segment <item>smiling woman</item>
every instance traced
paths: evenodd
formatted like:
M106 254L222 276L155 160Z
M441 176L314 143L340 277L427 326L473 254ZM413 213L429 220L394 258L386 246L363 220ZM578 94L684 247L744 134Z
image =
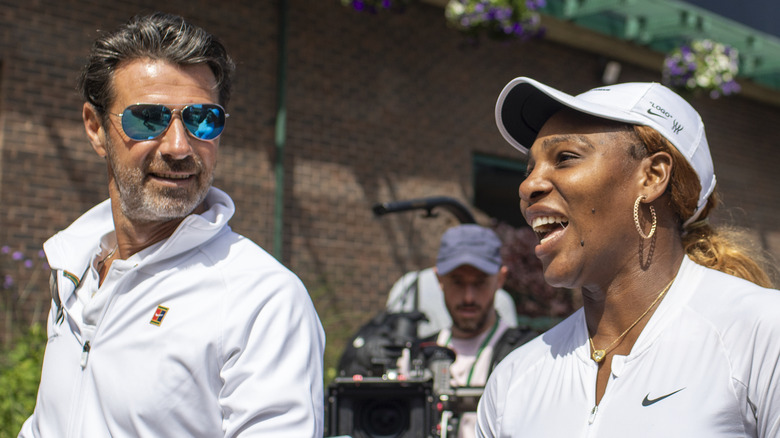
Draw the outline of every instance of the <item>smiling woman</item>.
M598 88L574 97L528 78L517 78L505 86L496 105L497 126L506 140L527 157L529 174L519 188L522 212L540 239L534 253L542 261L545 279L550 285L581 289L584 306L560 324L507 357L492 374L479 408L478 434L482 436L580 436L584 433L607 437L705 436L712 437L774 437L780 434L780 317L780 292L773 290L763 266L706 221L716 204L714 169L701 117L682 97L656 83L631 83Z

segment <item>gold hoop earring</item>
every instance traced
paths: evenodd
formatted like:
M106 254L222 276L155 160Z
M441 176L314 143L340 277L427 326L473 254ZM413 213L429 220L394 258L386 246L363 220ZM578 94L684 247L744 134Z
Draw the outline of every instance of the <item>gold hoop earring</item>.
M633 212L634 222L637 230L640 235L643 239L647 239L651 238L654 234L656 230L657 224L657 219L655 211L652 205L649 206L652 218L652 224L650 232L646 236L641 227L638 213L640 201L645 199L648 197L645 195L640 195L636 200L634 205Z

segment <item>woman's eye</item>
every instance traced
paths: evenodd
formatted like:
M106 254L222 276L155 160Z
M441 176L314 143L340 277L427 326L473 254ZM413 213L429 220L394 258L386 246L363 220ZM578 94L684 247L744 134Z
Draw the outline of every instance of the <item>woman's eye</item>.
M578 155L568 152L563 152L558 154L557 159L558 163L560 163L568 161L572 159L576 159Z

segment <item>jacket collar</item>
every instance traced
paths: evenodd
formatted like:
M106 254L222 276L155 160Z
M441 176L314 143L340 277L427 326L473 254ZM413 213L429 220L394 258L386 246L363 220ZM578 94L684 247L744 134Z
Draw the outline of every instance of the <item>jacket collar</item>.
M66 272L78 278L84 273L97 249L102 236L114 230L114 226L110 200L105 200L88 211L64 230L56 234L44 243L44 249L51 269ZM227 228L228 222L235 212L235 205L229 196L219 189L211 187L204 201L208 210L201 214L192 214L186 217L172 235L163 241L158 247L143 258L142 264L146 265L173 257L199 246L208 241Z

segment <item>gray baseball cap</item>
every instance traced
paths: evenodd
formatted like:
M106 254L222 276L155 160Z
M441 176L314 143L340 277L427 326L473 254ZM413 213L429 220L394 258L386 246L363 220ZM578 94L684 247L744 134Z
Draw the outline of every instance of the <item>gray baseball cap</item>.
M489 275L497 274L502 264L500 252L502 244L496 233L488 228L473 224L464 224L449 229L442 235L440 247L437 258L437 270L439 275L445 275L461 265L470 265Z

